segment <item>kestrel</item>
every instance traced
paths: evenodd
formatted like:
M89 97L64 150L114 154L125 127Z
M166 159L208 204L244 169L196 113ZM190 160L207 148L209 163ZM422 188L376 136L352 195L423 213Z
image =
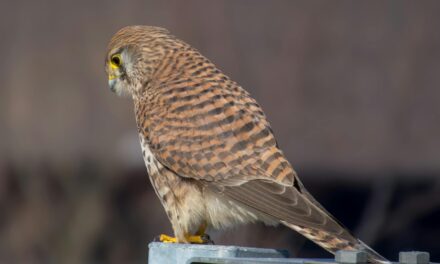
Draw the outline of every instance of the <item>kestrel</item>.
M105 61L105 68L108 75L110 89L119 95L130 95L134 102L137 126L144 159L150 180L171 222L175 237L161 236L162 242L203 243L205 228L223 229L239 224L261 221L270 225L282 224L300 233L333 254L338 250L362 250L367 251L369 262L385 263L385 259L354 236L315 200L305 188L278 146L269 123L259 104L239 85L219 70L214 64L185 42L170 34L166 29L149 26L129 26L118 31L111 39Z

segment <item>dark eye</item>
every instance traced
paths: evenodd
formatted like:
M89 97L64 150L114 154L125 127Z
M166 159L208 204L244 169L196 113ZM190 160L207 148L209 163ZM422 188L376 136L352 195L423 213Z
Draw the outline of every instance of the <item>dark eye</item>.
M121 66L122 62L122 60L120 54L116 54L112 56L110 60L111 66L114 68L119 68Z

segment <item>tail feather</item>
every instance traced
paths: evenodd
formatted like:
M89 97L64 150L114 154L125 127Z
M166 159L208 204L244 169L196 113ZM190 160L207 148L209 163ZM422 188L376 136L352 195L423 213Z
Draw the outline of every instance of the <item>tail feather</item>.
M360 240L358 238L358 247L355 249L360 250L366 252L368 255L368 261L372 263L375 263L388 264L392 263L378 253L370 247Z
M296 231L331 253L334 254L339 250L358 250L363 251L367 253L368 262L371 263L385 264L390 262L363 242L351 236L347 240L347 234L344 234L344 236L337 236L334 234L330 234L322 230L318 230L299 226L283 221L280 222L290 228Z

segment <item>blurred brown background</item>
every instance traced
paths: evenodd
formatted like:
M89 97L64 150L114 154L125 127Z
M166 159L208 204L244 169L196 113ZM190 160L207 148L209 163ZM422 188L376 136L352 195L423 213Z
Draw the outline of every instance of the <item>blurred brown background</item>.
M109 91L103 67L107 42L117 30L126 25L139 24L162 26L194 46L252 94L265 109L280 144L311 192L335 215L365 241L389 258L396 259L399 250L428 250L435 261L440 260L440 1L280 1L248 0L226 1L84 1L4 1L0 2L0 136L0 263L146 263L147 245L158 233L171 232L167 219L150 186L141 156L131 100L118 98ZM258 225L211 233L216 243L286 248L301 257L330 257L327 253L283 228L267 228Z

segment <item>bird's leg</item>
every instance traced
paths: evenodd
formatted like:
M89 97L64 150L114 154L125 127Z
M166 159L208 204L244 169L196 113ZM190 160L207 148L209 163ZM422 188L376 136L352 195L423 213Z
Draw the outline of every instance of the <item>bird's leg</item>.
M206 221L203 221L199 227L196 233L194 234L200 236L204 236L205 234L205 230L206 232L207 225Z
M167 235L161 234L159 238L160 241L166 243L174 243L185 242L195 244L204 244L213 243L213 242L205 232L207 226L206 222L203 222L200 226L197 231L194 235L185 234L184 238L184 242L176 237L172 237Z

